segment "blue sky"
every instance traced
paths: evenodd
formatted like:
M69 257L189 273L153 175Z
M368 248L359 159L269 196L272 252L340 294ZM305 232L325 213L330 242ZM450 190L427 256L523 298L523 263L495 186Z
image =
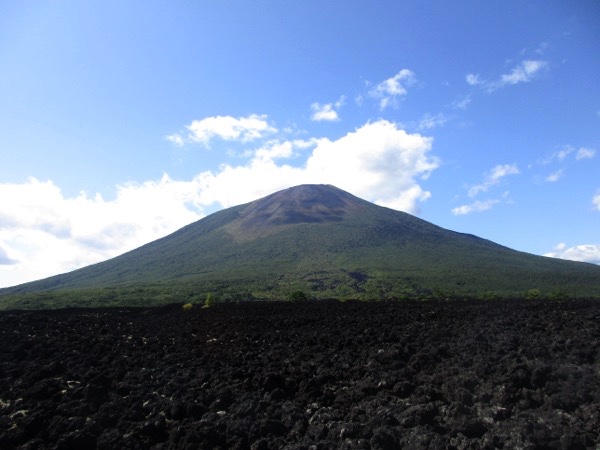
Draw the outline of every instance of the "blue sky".
M478 235L515 249L536 254L600 263L600 1L594 0L563 1L311 1L87 1L0 2L0 288L68 271L121 254L225 207L243 203L299 183L329 183L381 205L403 210L446 228Z

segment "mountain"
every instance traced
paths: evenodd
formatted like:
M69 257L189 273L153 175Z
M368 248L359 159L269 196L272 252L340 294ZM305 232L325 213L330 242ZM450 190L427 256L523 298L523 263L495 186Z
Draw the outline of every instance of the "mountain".
M375 205L330 185L302 185L280 191L258 200L214 213L167 236L110 260L57 276L0 290L0 309L84 305L157 304L178 301L202 301L208 293L224 300L252 298L289 298L290 293L300 291L311 298L358 298L371 299L428 296L537 296L566 295L580 297L600 297L600 266L555 259L519 252L475 236L447 230L406 213Z

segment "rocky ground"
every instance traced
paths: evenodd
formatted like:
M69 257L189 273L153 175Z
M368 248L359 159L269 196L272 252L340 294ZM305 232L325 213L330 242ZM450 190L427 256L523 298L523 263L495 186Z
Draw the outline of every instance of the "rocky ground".
M101 449L166 448L309 449L478 448L563 449L595 448L600 442L600 303L592 301L497 301L439 301L388 303L328 302L230 304L184 311L180 305L148 309L106 309L0 313L0 448L43 448Z

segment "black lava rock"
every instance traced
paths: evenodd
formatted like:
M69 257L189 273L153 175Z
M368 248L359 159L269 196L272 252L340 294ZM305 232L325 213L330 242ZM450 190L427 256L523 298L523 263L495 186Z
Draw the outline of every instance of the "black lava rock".
M553 300L517 301L499 300L480 302L459 300L414 302L249 302L183 311L180 306L152 308L81 309L29 312L0 312L0 448L72 449L204 449L251 449L542 448L595 448L600 442L600 303L592 301Z

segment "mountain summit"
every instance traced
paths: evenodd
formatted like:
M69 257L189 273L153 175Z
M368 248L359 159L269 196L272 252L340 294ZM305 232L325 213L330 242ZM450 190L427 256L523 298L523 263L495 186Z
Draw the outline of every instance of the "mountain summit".
M365 202L331 185L303 185L277 192L257 201L250 203L239 216L246 226L262 227L268 224L279 225L283 224L316 223L343 220L344 216L352 212L365 208Z
M226 228L234 238L244 240L250 237L254 238L280 231L282 227L303 224L321 224L331 222L340 222L354 214L367 213L369 203L331 185L302 185L277 192L259 200L250 203L240 213L239 217L233 221Z
M463 296L502 296L545 295L600 296L600 266L542 257L516 251L475 236L447 230L406 213L375 205L330 185L302 185L283 190L257 200L214 213L167 236L110 260L68 273L10 288L0 290L0 307L39 307L69 304L75 305L152 304L200 299L209 292L224 299L257 298L285 298L292 292L299 290L314 298L402 298L426 295Z

